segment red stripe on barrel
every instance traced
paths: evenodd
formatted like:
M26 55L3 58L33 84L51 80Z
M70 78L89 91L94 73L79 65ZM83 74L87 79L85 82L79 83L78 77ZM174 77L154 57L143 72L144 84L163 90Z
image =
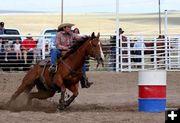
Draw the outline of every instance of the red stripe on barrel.
M139 98L166 98L166 86L154 86L152 85L153 86L146 85L148 86L144 85L143 86L139 86Z

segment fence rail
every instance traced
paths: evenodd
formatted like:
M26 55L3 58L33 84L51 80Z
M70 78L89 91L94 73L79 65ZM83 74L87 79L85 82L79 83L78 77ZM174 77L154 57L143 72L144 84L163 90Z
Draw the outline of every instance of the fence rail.
M164 69L170 71L180 71L180 35L178 34L167 35L162 38L158 38L159 36L160 35L152 34L141 34L137 35L133 34L125 35L125 37L128 39L124 41L123 40L122 36L120 36L120 43L119 47L117 47L111 43L112 39L107 39L105 40L107 41L109 40L109 50L107 51L103 51L107 54L106 61L106 70L121 71L135 71L149 69ZM143 46L135 47L135 43L137 43L138 42L141 44L145 44L144 48ZM120 57L119 58L119 61L117 61L116 56ZM118 52L115 51L118 50Z
M167 35L163 38L159 39L158 36L160 35L151 34L153 35L147 34L143 34L135 35L133 34L125 35L127 39L124 42L122 36L120 36L120 43L119 47L116 47L116 43L115 34L102 34L100 39L103 44L103 51L105 55L105 67L99 67L98 71L135 71L149 69L163 69L171 71L180 71L180 35L178 34L171 35ZM53 37L56 35L30 35L36 41L36 48L27 51L27 63L25 63L24 56L24 52L21 48L22 58L17 59L16 54L17 54L14 49L14 45L17 39L21 42L29 35L0 35L0 70L27 70L36 62L51 56L50 55L50 50L52 45L51 37ZM88 69L92 71L96 69L96 62L90 59L87 63ZM145 45L143 46L138 46L137 42L140 45ZM10 40L7 39L11 36ZM137 47L134 45L137 44ZM119 59L117 62L117 58Z

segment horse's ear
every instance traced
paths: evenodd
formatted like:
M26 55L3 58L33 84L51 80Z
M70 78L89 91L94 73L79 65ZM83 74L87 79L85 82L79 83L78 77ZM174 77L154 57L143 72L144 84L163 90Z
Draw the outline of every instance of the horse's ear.
M95 33L94 32L91 34L91 38L94 38L95 37Z
M99 38L100 37L100 33L99 31L97 37Z

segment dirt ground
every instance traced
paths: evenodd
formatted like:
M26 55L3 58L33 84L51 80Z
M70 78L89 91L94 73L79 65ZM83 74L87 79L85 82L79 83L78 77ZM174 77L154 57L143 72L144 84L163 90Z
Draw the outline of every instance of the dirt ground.
M94 81L94 85L88 89L84 89L80 88L79 96L75 100L70 107L69 107L64 111L58 111L56 108L57 104L60 94L58 93L53 97L46 100L33 100L33 104L31 108L24 108L25 100L25 95L22 94L15 103L17 107L7 111L6 103L12 94L16 89L20 83L25 73L0 73L0 123L23 123L27 122L40 123L40 122L45 123L87 123L164 123L165 119L165 113L150 113L138 112L138 105L137 107L138 99L138 88L137 84L138 78L137 79L138 72L125 73L103 72L89 72L88 74L90 81ZM167 81L167 107L180 107L180 82L179 80L180 72L168 72Z

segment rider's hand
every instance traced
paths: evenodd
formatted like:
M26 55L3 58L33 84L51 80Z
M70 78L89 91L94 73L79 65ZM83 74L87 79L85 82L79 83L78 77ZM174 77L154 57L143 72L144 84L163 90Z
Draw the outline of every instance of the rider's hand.
M69 47L58 44L57 47L58 48L65 51L69 50Z
M65 46L61 49L66 51L69 50L69 48Z
M69 48L67 47L65 47L65 50L69 50Z

